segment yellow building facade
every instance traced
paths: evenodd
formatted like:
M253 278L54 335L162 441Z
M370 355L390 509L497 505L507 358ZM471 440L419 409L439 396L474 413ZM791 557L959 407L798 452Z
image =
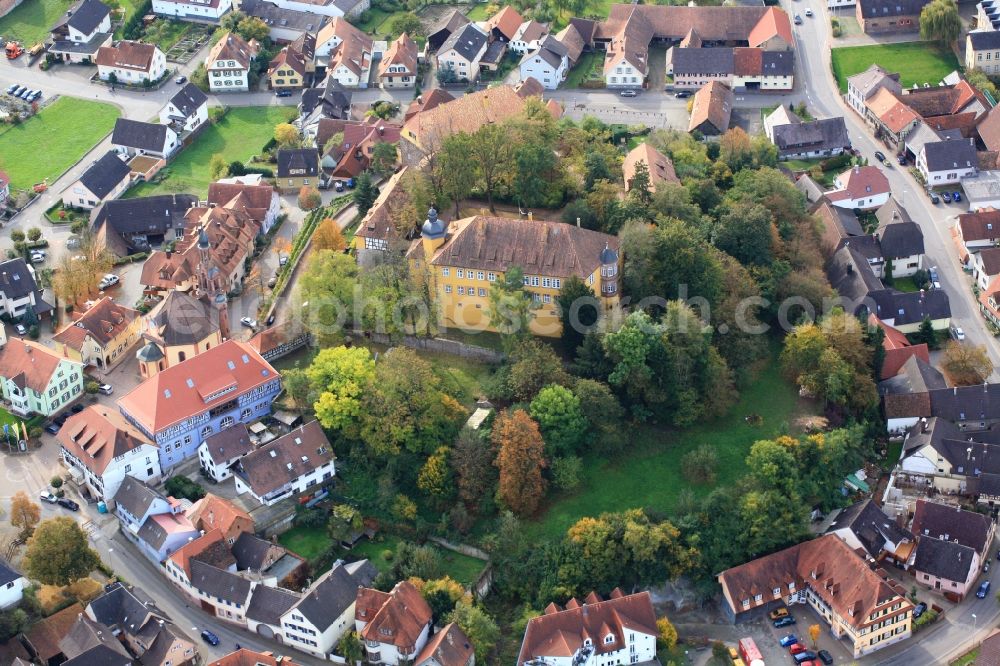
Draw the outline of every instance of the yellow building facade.
M411 245L408 256L415 274L427 276L436 297L440 325L471 331L497 331L492 324L491 288L505 280L508 270L517 266L523 273L524 287L534 301L529 322L530 331L538 336L557 337L563 332L557 299L566 281L575 276L584 281L593 291L595 306L604 313L619 305L621 262L617 239L609 235L557 222L477 216L444 223L432 208L422 228L421 237Z

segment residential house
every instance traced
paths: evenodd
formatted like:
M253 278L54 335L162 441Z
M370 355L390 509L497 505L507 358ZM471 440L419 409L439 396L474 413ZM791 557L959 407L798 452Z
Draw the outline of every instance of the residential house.
M768 138L777 146L779 159L811 159L842 154L851 144L843 117L825 119L803 122L797 115L785 109L784 104L780 106L764 120Z
M672 161L647 142L643 142L630 151L625 157L622 166L626 193L631 189L639 164L644 164L649 177L649 191L655 193L658 187L668 184L680 184L680 180L676 175Z
M127 666L132 663L133 658L122 644L109 632L105 632L102 627L85 616L80 616L58 643L64 663L74 666L84 666L88 664L108 664L112 666Z
M549 604L541 615L528 621L517 660L518 666L529 666L536 663L640 663L656 661L656 615L649 592L645 591L626 595L616 587L607 600L592 591L582 602L572 597L563 609L553 602Z
M335 18L329 22L317 32L315 44L315 55L317 66L326 68L335 51L346 40L363 41L369 38L360 30L343 18Z
M354 629L359 590L371 585L378 572L367 559L350 563L336 562L331 570L320 576L296 602L280 614L278 624L284 643L320 658L326 658L345 634Z
M92 498L105 501L113 499L128 474L139 480L155 483L159 481L161 473L157 448L132 427L114 409L101 405L92 405L77 414L72 415L60 429L57 438L61 448L61 459L79 481L80 486L88 491Z
M381 120L374 116L362 121L340 121L329 119L321 120L317 135L317 144L326 143L336 133L343 135L343 142L339 145L333 145L322 152L321 165L324 173L333 178L342 179L356 178L363 172L369 169L376 145L380 143L397 144L400 138L401 125Z
M532 78L538 81L548 90L554 90L564 81L570 67L567 48L553 36L547 36L537 49L524 55L519 66L520 80L526 80Z
M333 18L343 17L348 18L358 18L371 8L371 0L273 0L274 4L283 9L311 13L318 16Z
M236 543L237 539L244 534L253 534L255 525L253 518L245 511L239 508L235 504L209 492L202 498L198 500L186 511L186 515L195 527L205 533L215 530L219 530L225 543L231 546ZM245 425L241 424L230 429L242 428L245 430Z
M857 0L856 5L855 16L864 33L877 35L884 34L894 34L906 32L918 32L920 25L920 13L929 0Z
M475 666L475 649L465 632L453 622L446 625L431 637L414 662L414 666Z
M111 46L112 34L110 9L99 0L77 0L51 29L52 44L48 47L48 53L68 63L92 63L100 47Z
M65 662L66 658L63 654L60 643L77 621L85 609L79 602L75 602L66 608L38 621L19 637L28 651L30 658L29 663L41 664L45 666L57 666Z
M209 663L208 666L300 666L286 656L277 655L277 657L271 652L257 652L244 647L239 649ZM270 589L259 586L254 590L263 589Z
M39 317L47 316L53 307L42 299L42 291L38 288L33 267L26 263L21 257L0 261L0 314L5 314L12 318L21 318L30 306Z
M991 109L979 119L976 129L980 144L986 151L995 152L1000 151L1000 110L995 107Z
M322 118L339 119L351 119L351 106L352 94L338 82L330 77L326 78L318 87L304 89L298 106L300 114L295 123L306 140L315 136L318 123Z
M172 19L203 23L217 24L223 16L233 8L232 0L153 0L152 9L154 14Z
M210 91L214 93L227 92L246 92L249 88L249 73L252 62L256 57L258 50L256 43L250 44L236 33L230 32L222 36L210 51L205 63L209 83Z
M998 6L996 0L983 0L976 5L976 14L973 19L978 30L996 30L1000 29L1000 17L997 16L998 12Z
M115 151L109 151L97 160L71 185L63 192L62 201L64 207L90 210L107 200L117 198L131 185L131 170Z
M141 335L146 344L135 354L139 361L140 375L145 379L222 344L223 338L220 322L220 312L213 304L182 291L171 290L143 318Z
M918 499L915 504L912 526L912 531L920 538L930 536L946 541L952 541L973 549L983 559L987 559L994 540L995 524L989 516L952 505L924 499Z
M254 446L249 433L245 424L240 423L209 436L198 446L198 453L199 463L203 471L214 481L222 481L232 476L233 469L240 458L252 451Z
M718 81L735 90L776 89L791 90L793 86L794 62L790 51L771 51L761 48L740 47L732 48L685 48L677 46L668 50L666 68L667 74L672 80L674 89L697 89L711 81Z
M835 638L846 639L856 659L910 637L913 605L906 597L906 590L893 579L880 576L845 542L833 534L827 534L726 570L717 576L723 592L723 610L732 621L740 623L762 617L772 609L785 604L807 602L829 626Z
M404 32L392 42L379 64L379 83L382 88L411 88L415 86L418 76L418 47L415 41Z
M0 395L11 412L20 416L27 416L34 413L44 416L52 415L79 397L83 391L83 365L44 346L32 341L13 337L0 350Z
M22 575L5 562L0 559L0 610L6 610L19 604L22 598L24 589L29 586L29 581Z
M938 130L933 128L925 121L920 121L915 128L907 133L904 144L905 148L904 155L915 162L918 156L921 152L926 144L947 140L962 140L962 131L959 129Z
M246 577L268 587L280 586L287 588L300 589L307 584L308 565L305 560L272 541L255 536L252 532L242 532L231 545L231 552L236 561L236 569Z
M475 82L480 74L480 63L490 43L487 35L477 24L469 23L456 29L446 41L442 44L437 53L437 66L439 71L452 71L456 82Z
M1000 33L994 28L984 30L979 29L969 32L966 36L965 59L964 63L967 71L978 70L988 75L1000 74Z
M694 96L688 132L698 131L704 135L719 135L728 130L735 99L733 91L724 84L717 81L711 81L699 89Z
M427 37L427 47L430 52L434 52L440 49L441 45L457 30L470 22L467 16L461 11L457 9L445 14L434 26L429 29Z
M923 267L924 244L923 235L919 225L912 221L905 209L900 206L894 198L890 198L888 202L875 211L878 224L874 237L878 245L878 255L882 268L878 273L881 278L890 273L893 278L910 277Z
M426 645L433 622L431 609L416 588L407 580L396 584L389 593L366 587L357 588L355 619L355 628L365 646L366 658L369 662L386 664L396 666L404 662L412 662Z
M943 594L953 600L960 600L974 589L983 562L987 560L993 540L995 525L987 516L945 504L919 499L915 506L912 528L919 540L913 563L916 581Z
M188 82L177 92L159 112L159 122L163 125L168 125L180 136L188 135L200 128L206 126L208 119L208 97L193 83Z
M408 204L409 198L405 187L401 184L410 167L404 167L390 177L388 181L381 186L378 198L359 224L352 240L352 246L360 264L364 265L368 261L382 255L373 253L389 252L390 246L398 247L403 243L408 243L409 239L399 237L393 218L395 214Z
M1000 465L993 462L1000 450L1000 443L994 431L976 432L984 430L987 424L996 420L996 411L993 405L994 385L977 386L978 392L974 393L965 387L951 389L937 385L925 387L918 378L912 384L912 393L883 394L883 409L893 432L904 433L903 449L895 484L931 489L943 495L968 495L983 503L994 504L1000 488ZM973 432L965 432L970 425ZM966 418L983 420L967 421Z
M269 414L272 402L281 389L280 375L247 344L234 340L229 340L193 358L162 370L119 399L118 405L124 417L159 447L161 468L168 469L193 455L205 438L238 422L247 423Z
M117 83L136 86L141 86L145 83L154 83L167 75L165 54L155 45L126 40L122 40L115 46L102 46L98 49L96 57L99 78L113 85Z
M427 104L429 108L413 114L404 124L401 136L400 149L403 165L416 166L428 155L437 152L447 137L460 132L472 134L484 125L492 123L498 124L518 115L523 110L528 94L521 94L509 85L501 85L472 93L434 105ZM441 98L433 91L424 95L427 102Z
M903 149L905 139L919 124L921 120L920 115L902 101L886 87L882 87L865 102L865 110L863 115L877 137L883 139L893 150L898 152Z
M293 42L305 33L314 34L332 20L326 16L307 11L283 8L268 0L241 0L240 9L244 14L261 19L269 28L269 36L273 42L286 43Z
M270 63L268 71L268 77L271 88L277 90L306 87L314 70L314 55L316 39L312 34L304 32L294 41L287 46L283 47Z
M932 87L913 87L899 98L937 132L958 129L963 137L969 138L974 137L978 121L990 110L990 103L982 93L956 74L953 78L946 78L947 83Z
M129 158L144 155L148 155L166 159L181 147L177 133L169 126L126 119L118 117L113 131L111 140L113 148L119 153Z
M848 103L858 114L867 119L867 102L877 94L880 90L885 89L894 96L902 94L902 88L899 82L899 74L889 72L877 64L872 64L864 72L848 77Z
M928 185L933 186L957 183L962 179L976 176L978 172L978 160L974 141L970 139L952 140L926 143L917 158L916 166Z
M953 233L960 250L964 250L964 254L973 253L1000 245L1000 210L992 208L985 208L974 212L958 214Z
M877 326L883 330L883 342L884 360L878 377L881 381L895 376L906 362L912 357L916 357L924 363L929 365L929 349L926 343L914 345L910 343L905 334L883 322L874 315L869 315L869 326Z
M870 165L868 166L855 166L837 176L834 181L835 189L827 192L826 196L834 206L851 209L872 210L880 207L889 201L891 190L888 180L878 167Z
M105 201L92 215L94 233L104 244L107 250L117 257L124 257L137 252L149 252L154 245L183 238L185 217L187 211L198 203L197 196L185 194L170 194L137 198Z
M1000 663L1000 629L989 635L981 644L978 654L970 666L998 666ZM981 6L991 0L987 0L987 2L980 3Z
M514 265L524 272L524 284L537 308L532 313L529 330L536 335L559 336L562 328L556 304L562 281L574 276L584 281L599 299L603 308L611 309L617 306L619 297L618 285L621 264L616 237L572 225L539 220L526 224L522 221L500 217L475 216L448 223L440 219L432 207L421 229L421 238L413 241L407 253L408 260L417 273L428 272L431 290L438 296L443 325L473 330L494 330L489 318L489 290Z
M513 52L523 55L536 50L540 48L541 44L549 34L549 26L534 20L527 20L520 25L510 41L509 48Z
M838 512L824 534L834 534L854 550L863 549L877 562L888 561L904 567L912 555L917 542L914 535L891 518L871 499L865 499Z
M334 81L347 88L367 88L373 61L374 42L368 35L355 28L342 19L336 19L323 30L331 29L335 38L326 42L327 46L335 42L335 47L330 51L326 69L328 80Z
M828 261L846 242L853 243L855 239L861 239L866 246L878 247L870 238L867 242L860 237L869 236L862 227L857 216L852 210L835 206L823 196L820 190L820 196L809 211L822 223L821 238L821 249L824 256Z
M162 564L173 552L200 536L200 532L194 526L182 513L163 513L150 516L136 531L134 541L141 552L153 562L158 565Z
M408 106L404 114L404 124L412 118L420 113L431 110L442 104L449 102L454 101L455 97L445 90L441 88L435 88L425 94L418 95Z
M141 319L137 311L116 303L109 297L103 297L85 311L71 313L74 320L53 336L53 340L68 357L100 369L109 369L140 340Z
M318 421L313 420L239 458L234 469L236 491L240 494L248 493L259 503L270 506L291 495L299 495L332 479L335 474L335 455Z
M122 532L128 537L133 539L141 526L152 516L162 514L178 514L182 512L182 507L180 503L159 493L143 481L130 474L126 474L117 491L113 496L114 512L122 526Z
M969 255L968 265L972 270L974 279L981 291L989 290L989 286L1000 273L1000 248L996 247L990 247Z
M279 149L277 155L276 186L281 193L296 193L304 186L316 187L320 184L322 176L319 166L319 154L314 148L303 148L301 149Z
M486 25L487 31L492 41L501 41L505 43L512 41L521 25L523 25L524 20L521 16L511 5L506 5L495 14L487 20Z
M207 202L210 207L217 207L245 214L256 224L260 226L260 234L268 233L279 216L281 211L280 197L274 187L260 177L243 176L245 177L229 178L209 184Z

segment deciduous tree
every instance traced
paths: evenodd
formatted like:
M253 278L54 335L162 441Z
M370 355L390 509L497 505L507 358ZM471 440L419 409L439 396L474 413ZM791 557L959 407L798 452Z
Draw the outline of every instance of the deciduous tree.
M950 340L945 347L942 364L947 373L955 384L964 386L984 383L993 371L993 364L985 347L977 345L963 344Z
M461 628L475 648L476 659L477 663L485 664L489 662L489 657L500 637L500 632L495 620L480 607L475 605L468 601L462 600L457 603L454 609L448 616L448 622L453 622Z
M666 616L657 619L656 623L658 634L657 638L660 645L666 650L671 651L676 647L678 640L678 632Z
M420 490L438 499L445 499L453 492L452 475L449 465L450 448L442 446L429 456L420 470L417 480L417 485Z
M545 465L544 454L544 443L537 425L524 410L518 409L512 412L503 412L497 416L492 433L493 442L499 451L495 465L499 468L499 497L515 514L524 516L533 514L545 493L546 484L542 476L542 469Z
M346 247L346 242L340 229L335 220L331 218L326 218L317 225L311 240L312 247L314 251L322 250L343 251Z
M321 195L315 187L303 185L298 192L297 203L300 209L304 211L310 211L319 207L322 203Z
M542 389L530 404L530 414L538 424L546 445L546 455L549 457L570 455L578 452L585 438L588 424L582 412L579 398L568 389L555 383Z
M331 511L329 520L327 524L327 533L334 542L338 544L343 541L347 541L352 534L361 530L363 526L363 521L361 513L355 508L347 504L336 504Z
M398 157L397 145L383 141L375 144L370 159L370 169L377 174L384 175L391 173L397 161Z
M218 153L213 155L210 159L209 167L210 171L210 180L214 182L228 175L228 166L223 155Z
M484 125L472 135L470 147L472 162L475 166L488 201L490 212L496 214L494 195L501 183L510 178L513 167L514 146L504 125L489 123Z
M406 12L392 17L389 26L390 33L396 38L403 33L407 33L412 38L419 36L423 36L426 32L420 19L414 12Z
M281 148L295 148L300 144L301 140L298 130L291 123L281 123L275 126L274 135L275 140Z
M364 654L363 647L358 635L355 631L351 631L342 637L337 646L337 652L346 660L348 664L356 665L362 661Z
M22 491L18 491L13 497L11 501L11 506L10 521L11 525L19 530L19 539L26 540L31 537L40 519L40 509L39 505L31 501L27 494Z
M953 44L957 40L963 29L958 7L954 0L933 0L922 8L920 18L920 34L922 39L938 41L947 46Z
M497 472L493 464L495 456L492 444L484 439L478 432L469 428L463 428L451 450L450 465L454 471L459 499L463 501L470 510L477 511L483 499L492 495L497 483Z
M369 351L362 347L335 347L321 350L305 373L319 396L314 406L317 418L324 427L342 431L349 436L356 435L362 410L362 401L375 377L375 364Z
M559 308L560 320L562 324L562 339L567 343L567 347L575 350L583 341L585 334L592 329L597 322L600 314L600 303L594 292L582 279L575 275L563 281L561 290L556 299Z
M89 547L86 534L71 517L58 517L41 522L28 542L24 558L25 570L29 577L44 584L62 586L88 575L100 562L99 555Z
M345 325L353 326L355 290L358 283L358 266L353 258L339 251L329 250L319 250L312 253L306 268L300 278L299 294L302 302L309 304L305 319L307 327L322 342L337 339Z

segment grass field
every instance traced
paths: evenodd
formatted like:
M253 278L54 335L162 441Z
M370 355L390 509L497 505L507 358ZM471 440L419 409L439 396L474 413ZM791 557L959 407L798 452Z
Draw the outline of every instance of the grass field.
M112 129L120 111L113 105L67 97L60 98L20 125L3 125L0 129L0 168L11 176L11 190L28 188L47 177L51 182L88 152Z
M628 453L612 460L591 456L585 457L579 492L555 499L539 520L525 526L531 538L554 539L561 537L568 527L583 517L632 508L650 508L659 513L670 513L682 488L691 488L697 497L706 496L713 486L691 486L682 475L679 460L685 454L703 444L714 445L718 454L717 486L728 485L744 474L746 457L754 441L769 438L790 425L800 408L795 389L780 377L777 362L772 360L761 372L760 376L743 391L740 401L727 416L715 422L680 431L647 426L631 428ZM744 418L750 414L759 414L763 420L759 426L749 425Z
M279 538L281 545L307 559L313 559L323 554L331 546L331 540L323 529L299 527L295 527L281 534Z
M599 52L590 52L582 55L576 65L570 70L565 81L561 87L566 88L578 88L588 77L593 71L598 70L602 66L603 58L603 53Z
M476 2L466 15L472 21L486 21L489 17L486 12L486 9L489 3L483 2Z
M54 25L72 3L72 0L25 0L24 2L0 20L0 36L4 41L12 39L22 42L27 48L49 37L51 25Z
M832 49L832 66L842 94L847 92L847 78L864 71L874 62L891 72L899 72L900 82L905 89L917 84L929 83L934 86L946 75L960 67L954 54L932 42L905 42L906 43L836 48Z
M483 561L431 545L440 553L442 560L442 573L465 585L469 585L475 581L486 565ZM392 563L383 556L386 551L390 551L394 553L400 539L391 535L386 535L379 541L362 540L351 550L351 554L359 558L367 558L380 571L387 571Z
M160 183L144 183L130 190L126 197L135 197L170 193L185 192L205 196L209 182L209 164L213 155L221 153L227 163L234 161L244 162L260 152L264 145L272 138L275 125L292 119L296 112L295 107L241 107L231 109L220 122L208 128L188 147L181 151L165 170L169 175Z

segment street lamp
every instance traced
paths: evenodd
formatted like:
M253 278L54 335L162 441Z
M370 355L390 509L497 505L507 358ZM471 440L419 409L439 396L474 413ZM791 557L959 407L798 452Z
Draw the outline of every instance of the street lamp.
M973 613L971 616L973 618L974 622L974 631L977 627L977 615Z

